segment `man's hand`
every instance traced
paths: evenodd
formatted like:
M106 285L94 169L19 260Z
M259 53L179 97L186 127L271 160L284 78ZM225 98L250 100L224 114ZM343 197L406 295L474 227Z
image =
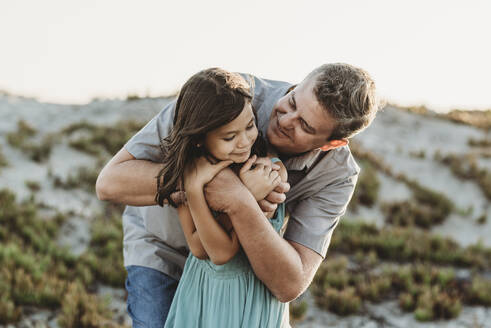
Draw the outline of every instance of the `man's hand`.
M225 168L218 173L204 188L206 201L213 210L226 213L234 202L240 202L245 197L253 198L249 191L242 183L239 177L229 168Z

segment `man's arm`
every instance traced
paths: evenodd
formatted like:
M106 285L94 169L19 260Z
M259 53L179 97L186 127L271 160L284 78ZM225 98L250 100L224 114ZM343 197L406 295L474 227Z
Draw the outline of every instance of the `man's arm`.
M266 221L263 214L257 205L245 200L228 213L236 232L256 275L281 302L289 302L301 295L309 286L322 260L321 256L312 250L300 244L283 239L272 227L270 223Z
M157 182L156 178L161 168L161 164L143 160L138 160L123 147L106 165L100 173L97 179L96 186L97 197L101 200L107 200L113 202L136 206L141 206L156 205L155 198L157 187Z
M96 184L96 192L99 199L135 206L141 206L156 205L155 198L157 187L157 176L161 168L161 160L162 152L160 147L162 139L169 135L172 127L174 108L175 110L175 100L171 101L139 131L134 135L116 155L108 162L99 175Z
M146 160L138 160L123 147L105 166L98 176L96 183L96 194L99 199L127 205L138 206L147 206L156 205L155 197L157 189L157 176L162 166L160 163L156 163ZM274 211L277 203L283 202L285 198L285 194L289 189L288 183L281 183L275 190L268 195L266 199L259 203L264 212Z
M242 246L245 251L255 273L258 277L280 301L287 302L296 298L309 286L322 260L321 256L312 250L297 243L284 240L273 228L264 215L253 196L242 184L236 175L229 170L222 170L206 188L206 194L209 205L215 209L227 213L230 218ZM242 200L237 203L237 199Z

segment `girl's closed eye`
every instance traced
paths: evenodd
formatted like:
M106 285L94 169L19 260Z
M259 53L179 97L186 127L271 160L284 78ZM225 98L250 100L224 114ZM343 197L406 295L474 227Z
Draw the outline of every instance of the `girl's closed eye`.
M251 130L255 127L255 123L251 123L250 125L246 127L246 130ZM233 136L225 138L223 138L223 140L228 141L232 141L235 137L235 135L233 135Z

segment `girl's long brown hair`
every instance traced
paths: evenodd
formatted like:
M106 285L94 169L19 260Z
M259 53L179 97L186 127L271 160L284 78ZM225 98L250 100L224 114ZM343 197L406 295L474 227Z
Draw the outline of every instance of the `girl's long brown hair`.
M240 75L217 68L211 68L199 72L191 77L183 86L177 99L174 117L174 125L170 135L161 141L161 147L163 154L163 166L157 177L157 188L156 201L161 207L166 198L172 206L177 207L169 196L180 187L186 164L193 162L198 157L207 155L204 146L198 148L198 144L203 142L207 133L232 121L240 115L246 103L252 101L252 95L247 83ZM260 134L259 134L251 152L265 157L265 144Z

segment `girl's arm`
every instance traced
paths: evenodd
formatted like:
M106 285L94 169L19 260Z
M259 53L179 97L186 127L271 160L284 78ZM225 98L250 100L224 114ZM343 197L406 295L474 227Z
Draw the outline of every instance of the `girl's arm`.
M209 163L205 158L201 158L196 161L194 167L189 167L186 171L184 180L188 206L181 206L178 211L184 233L191 251L197 258L205 258L208 256L212 262L219 265L227 262L236 254L239 249L239 243L238 238L231 225L229 218L225 215L215 219L212 214L204 197L203 186L213 178L225 165L213 164ZM286 170L283 166L283 172L278 173L271 175L262 168L257 167L249 172L252 178L252 181L256 182L256 187L261 185L265 188L273 188L281 178L285 178ZM269 180L269 184L259 183L258 176L262 183L265 180ZM249 169L255 158L248 162ZM264 189L260 188L257 190L264 193Z
M225 161L214 164L210 163L205 157L200 157L193 163L187 166L184 173L184 186L186 193L188 214L184 209L181 211L183 215L184 223L187 235L198 255L204 250L207 255L214 264L223 264L227 262L235 255L239 248L238 238L234 232L227 233L224 229L213 216L204 197L203 187L207 183L221 170L233 162L231 161Z
M191 214L187 205L183 204L177 208L180 221L185 237L187 243L192 254L196 257L200 259L207 259L208 256L202 244L198 234L195 227Z
M199 246L203 249L213 263L219 265L226 263L236 254L239 249L239 243L235 231L226 232L213 216L206 202L202 188L197 188L191 188L186 190L188 203L189 213L195 226L195 230L192 234L193 243L196 239L202 244L195 248L199 249ZM193 247L198 246L193 244Z

